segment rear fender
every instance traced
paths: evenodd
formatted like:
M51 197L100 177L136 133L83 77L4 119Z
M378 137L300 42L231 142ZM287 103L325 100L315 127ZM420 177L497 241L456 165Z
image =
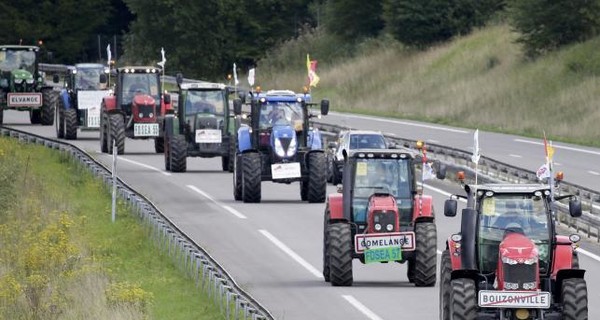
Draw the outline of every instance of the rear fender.
M68 92L66 89L62 89L60 92L60 99L62 100L64 108L64 110L67 110L71 108L70 97Z
M332 194L328 195L328 204L330 212L330 218L329 216L330 221L334 221L345 220L345 218L343 214L343 198L342 194L334 193L336 194Z
M557 293L560 298L560 293L562 288L562 284L565 279L569 279L578 278L583 279L586 270L580 269L562 269L557 272L555 282L555 287L556 285L554 292Z
M250 128L246 126L242 126L244 127L239 128L237 135L238 135L238 151L242 152L246 150L252 149L251 137Z
M453 270L451 273L451 280L459 279L464 278L471 279L475 281L477 283L479 276L479 271L477 270L461 269L457 269L459 270Z
M322 139L321 134L319 130L315 128L316 129L310 130L309 130L307 142L307 145L310 149L315 150L319 150L323 149L322 143Z
M419 194L415 195L413 205L413 221L416 221L420 219L425 217L429 218L433 218L433 210L432 197L429 195L423 195Z
M449 250L452 268L452 270L456 270L460 269L461 265L461 252L460 243L453 241L450 237L447 242L447 249Z
M562 238L558 238L562 236L557 236L557 243L555 248L552 268L552 272L553 278L556 278L558 274L561 270L565 270L572 269L573 248L570 242L567 237Z

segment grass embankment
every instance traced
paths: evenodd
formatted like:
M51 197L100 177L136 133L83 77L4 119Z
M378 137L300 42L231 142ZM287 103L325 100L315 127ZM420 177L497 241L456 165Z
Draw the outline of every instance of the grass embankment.
M217 308L195 288L194 282L186 278L173 264L169 257L158 251L149 238L148 232L124 204L119 203L117 221L111 224L110 194L100 181L66 155L40 146L25 145L6 138L0 138L0 319L211 319L222 318Z
M534 61L525 59L518 44L514 42L516 35L504 24L482 29L448 43L422 51L409 50L390 39L371 40L358 48L353 57L333 59L330 49L323 52L333 61L323 60L319 53L329 40L335 46L328 37L318 32L287 43L269 55L257 68L257 79L264 88L286 88L298 90L306 79L306 52L311 52L311 59L319 59L318 74L321 80L313 95L318 99L328 97L334 110L410 119L524 135L540 138L544 129L551 139L599 146L600 124L600 55L596 54L600 46L600 37L553 52Z

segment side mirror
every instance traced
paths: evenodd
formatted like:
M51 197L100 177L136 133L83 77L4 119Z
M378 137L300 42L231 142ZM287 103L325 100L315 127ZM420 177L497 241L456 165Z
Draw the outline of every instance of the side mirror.
M569 202L569 212L572 218L573 217L581 217L582 213L582 209L580 200L578 199L571 199Z
M108 78L106 74L102 73L103 74L100 74L99 78L99 82L102 84L104 84L108 82Z
M163 96L163 100L165 104L170 104L171 102L171 95L169 94L164 94Z
M444 206L444 215L448 217L452 217L456 216L457 210L457 200L453 199L449 199L445 201Z
M242 101L239 99L234 99L233 104L234 114L236 115L240 115L242 111Z
M321 107L321 115L327 115L329 110L329 100L325 99L324 98L321 102L320 109Z
M238 95L240 100L242 101L240 102L245 102L246 100L247 95L246 92L240 91Z
M177 73L176 78L176 82L179 87L183 82L183 77L182 73Z
M58 74L54 74L56 75L53 75L53 83L59 83L60 79L59 75Z

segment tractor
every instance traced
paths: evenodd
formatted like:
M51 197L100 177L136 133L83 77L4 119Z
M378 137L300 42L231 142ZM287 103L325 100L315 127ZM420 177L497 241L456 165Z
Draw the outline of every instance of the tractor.
M440 319L446 320L501 319L511 320L540 319L587 319L587 288L584 276L585 270L580 269L575 249L580 238L576 233L568 237L556 234L553 207L557 201L568 198L569 213L574 218L582 215L581 202L573 195L562 195L553 199L551 186L540 184L491 184L469 185L462 182L466 195L454 195L444 203L444 216L453 217L457 214L457 198L466 199L467 205L462 211L460 232L449 236L441 258L440 297ZM464 173L459 173L460 180L464 179Z
M233 176L234 198L249 203L261 202L261 181L269 181L288 184L299 180L301 199L312 203L324 202L326 196L327 158L323 149L320 132L309 127L310 118L327 115L330 101L323 99L320 104L320 114L312 114L308 106L314 105L310 100L310 94L297 94L288 90L272 90L265 93L259 92L250 92L250 111L247 119L250 123L239 126L235 143L237 147ZM234 112L236 117L241 115L242 103L237 98L234 102Z
M187 157L221 157L223 171L233 172L233 163L235 155L234 133L234 120L232 112L230 111L229 96L233 91L227 86L223 84L206 82L182 83L182 78L179 74L177 78L179 93L177 116L168 115L165 119L164 133L165 141L164 155L166 170L176 172L185 172L187 167Z
M111 72L116 79L116 83L113 93L103 98L100 110L100 143L102 152L109 153L116 147L118 154L123 154L125 149L125 137L136 139L154 139L154 145L156 153L162 153L164 149L163 127L165 115L174 112L171 106L170 95L161 93L160 69L153 67L137 66L133 67L124 67L111 70Z
M8 45L0 46L0 124L3 124L3 113L5 109L9 109L29 112L30 120L32 124L40 124L45 126L54 124L55 109L58 103L58 92L53 90L53 87L46 84L43 73L39 69L39 54L40 48L36 46ZM58 83L59 79L58 75L53 77L53 83Z
M342 152L344 161L342 176L342 183L337 192L328 196L324 214L323 261L323 274L324 280L334 286L351 286L353 282L352 260L358 258L363 264L396 262L401 264L407 263L407 279L417 287L429 287L435 285L437 264L436 247L437 232L431 196L422 194L422 189L417 187L417 170L424 158L410 149L403 147L398 149L358 149ZM437 179L445 179L446 166L436 161L432 164Z
M63 138L71 140L77 139L78 128L83 131L88 131L99 130L100 126L100 112L99 103L109 92L106 86L109 69L102 64L88 63L81 63L74 66L66 66L64 88L60 91L59 107L56 113L56 126L57 138Z

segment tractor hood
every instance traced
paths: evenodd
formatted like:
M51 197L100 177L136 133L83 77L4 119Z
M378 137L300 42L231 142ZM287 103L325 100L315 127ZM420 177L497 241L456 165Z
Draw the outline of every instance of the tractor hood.
M287 125L276 125L272 128L271 141L271 145L276 155L281 158L286 158L294 156L296 152L297 146L297 142L296 131L291 126Z
M28 82L32 83L33 81L33 76L29 71L22 69L19 69L11 71L11 77L13 81L17 84L19 84L23 82L24 81L31 80Z
M537 262L538 256L538 251L534 243L528 238L522 234L518 233L508 233L499 245L500 255L503 262L511 264L532 264Z
M535 243L520 232L511 232L510 229L499 246L499 254L497 280L498 290L519 290L532 291L539 289L539 271L538 260L539 255Z

